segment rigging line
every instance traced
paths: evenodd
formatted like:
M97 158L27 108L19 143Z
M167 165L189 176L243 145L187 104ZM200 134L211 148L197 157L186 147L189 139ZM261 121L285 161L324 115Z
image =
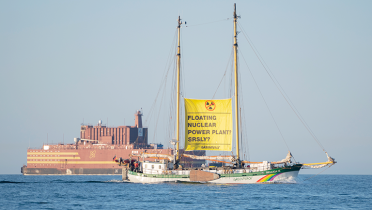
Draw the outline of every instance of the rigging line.
M171 107L163 112L165 112L164 124L166 124L166 134L168 134L168 136L171 132L167 131L172 127L171 118L172 120L172 106L170 106L172 103L173 105L173 98L172 91L169 92L171 93L169 100L171 100L170 101L169 106ZM174 55L171 63L172 65L171 70L172 68L172 75L170 77L171 82L170 84L171 90L175 89L174 88L172 84L174 84L174 67L175 69L174 62L172 62L176 59ZM169 110L169 114L168 112ZM168 93L167 94L168 96Z
M288 99L290 103L286 102L291 106L292 104L293 108L292 109L303 124L305 125L303 126L307 129L314 139L323 150L325 152L326 152L323 146L318 139L315 134L297 109L294 104L284 90L276 78L274 74L273 74L268 66L261 56L258 51L250 40L244 29L241 25L239 25L243 31L243 33L245 37L251 46L254 52L257 53L256 55L260 61L261 62L261 60L264 64L261 63L265 69L267 71L266 68L269 70L270 74L268 72L269 76L272 75L274 79L270 78L274 81L273 82L277 87L279 91L283 91L285 96L282 97L286 99L287 100ZM277 85L279 85L280 88L279 89ZM293 110L294 107L295 110Z
M256 51L259 57L260 60L261 58L263 62L266 67L270 73L273 77L275 81L274 84L275 84L275 82L279 85L280 88L283 92L285 96L286 97L287 97L289 101L293 106L295 110L299 115L301 119L302 119L309 130L315 138L321 146L324 152L325 151L323 146L315 134L300 113L294 104L291 100L287 93L286 93L284 89L276 78L275 76L265 61L262 57L257 49L251 41L248 42L252 43L253 50ZM250 40L249 36L246 33L243 27L239 24L240 27L246 35L248 39L249 40Z
M234 62L231 62L230 75L230 88L229 93L230 91L230 97L233 98L234 96L234 92L235 90L234 85L235 81L234 70Z
M243 119L244 129L245 127L244 132L244 136L246 140L246 145L248 146L244 147L247 153L248 159L249 162L250 160L250 156L249 147L250 149L249 145L249 141L247 131L247 127L245 115L245 111L243 108Z
M162 110L163 106L162 105L165 100L166 90L166 85L162 92L161 97L160 103L159 106L159 112L156 114L158 114L155 122L155 127L154 131L156 131L159 124L160 117ZM154 136L153 134L154 139L155 139L157 132L154 132Z
M167 81L168 75L172 65L172 62L171 62L174 58L174 53L172 53L174 50L171 50L174 48L175 42L176 32L175 34L172 46L167 60L168 67L166 68L167 70L163 78L162 84L164 84L160 87L164 86L164 89L160 88L157 94L156 99L154 103L153 105L155 108L155 105L154 104L156 103L159 96L161 90L163 90L162 92L162 96L160 102L160 106L157 118L155 122L155 129L154 131L158 130L157 129L158 124L160 116L162 104L164 100L164 96L166 91ZM156 133L158 132L154 132L153 138L155 139ZM173 54L173 59L171 59L172 54ZM176 31L177 33L177 30Z
M180 93L183 93L180 95L184 97L186 94L185 90L186 91L185 87L186 83L185 78L184 74L185 76L184 68L185 70L185 65L183 61L184 59L184 54L183 47L181 47L180 65L180 69L181 81L182 83L181 84ZM183 36L179 36L181 37L181 46L185 46L183 44Z
M245 111L244 107L245 107L243 94L239 94L238 102L240 105L240 107L243 107L243 112L242 116L244 117L240 117L240 119L242 122L240 123L241 127L240 131L242 132L243 131L244 133L244 139L246 139L246 141L242 141L243 137L243 134L241 134L241 148L245 148L243 150L244 156L247 152L247 147L249 147L248 137L247 132L246 124ZM241 77L242 76L238 76L239 79L238 84L240 84L239 87L239 92L243 93L242 92L244 83L242 81ZM240 61L238 64L238 74L240 75L240 73L239 69L241 69L240 66ZM248 157L250 160L249 149L248 151ZM239 59L239 53L238 55L238 61ZM243 125L244 125L244 129L243 130ZM243 58L244 60L244 57ZM248 144L245 144L246 143Z
M245 141L241 144L244 151L243 152L244 154L248 153L248 157L250 160L249 148L249 144L247 130L247 125L246 123L247 121L245 117L245 111L244 107L245 107L244 99L244 95L242 94L240 94L240 97L238 98L240 106L241 107L243 107L243 119L241 118L243 121L243 122L242 126L240 130L243 130L244 134L244 137ZM239 91L242 93L244 88L243 87L244 83L242 81L241 76L237 77L239 78ZM240 63L237 64L239 65L238 69L242 69L240 67ZM238 71L239 76L242 73L241 72L241 71ZM238 61L239 59L240 61L239 57L240 58L238 53ZM243 127L243 123L244 125L244 130ZM248 147L248 151L247 153L247 149ZM243 58L244 60L244 57Z
M180 78L181 76L180 85L180 99L179 104L180 102L180 107L184 107L184 99L186 94L185 90L186 91L185 85L186 83L185 78L184 61L183 63L184 58L183 47L181 47L180 66ZM180 111L180 115L179 124L180 128L182 128L184 124L183 125L184 120L183 115L184 117L184 109L181 109ZM179 141L181 141L184 135L184 130L182 129L180 129L179 136ZM181 46L185 46L183 44L183 36L181 36ZM182 145L179 146L182 147Z
M152 114L154 109L155 109L158 98L161 91L162 90L163 90L163 92L166 86L166 82L165 80L163 83L162 81L161 87L160 87L155 99L155 101L154 101L149 113L149 117L147 119L146 117L145 124L149 121L151 120L153 114ZM169 76L167 75L166 74L165 79L166 81L166 78ZM164 89L163 88L164 85Z
M177 121L176 113L177 111L173 105L174 105L177 100L177 70L176 64L177 56L175 56L174 61L173 74L172 81L173 87L171 93L171 97L170 110L169 108L171 118L169 118L169 122L173 125L169 125L170 128L172 128L173 137L171 138L176 138L176 119Z
M234 76L233 78L234 71L233 62L231 62L230 65L231 65L230 68L230 73L229 71L230 75L228 83L229 82L228 86L229 85L228 93L228 97L231 98L233 97L233 92L232 94L233 86L233 82L234 84L233 80Z
M310 134L318 144L325 153L326 151L324 147L323 147L317 139L316 137L307 125L304 121L295 110L291 104L288 100L283 93L283 91L279 88L277 84L265 66L262 61L257 54L257 53L252 46L251 43L246 36L244 29L239 25L243 32L243 34L247 40L252 49L267 73L279 91L288 104L301 122L308 131Z
M240 48L239 50L238 48L236 57L237 67L237 74L238 82L237 80L238 88L238 93L242 93L242 86L240 70L241 69L240 62L240 56L239 58ZM238 97L238 108L239 108L238 112L241 111L241 107L244 107L243 98L243 94L239 94L239 96L236 92L234 95ZM240 132L239 136L240 140L239 149L243 147L242 143L241 134ZM241 133L241 113L238 118L239 120L240 118L239 129ZM234 90L235 92L235 87Z
M174 126L173 120L174 106L173 108L174 100L174 94L175 84L174 84L176 79L175 78L175 67L174 65L172 69L171 84L170 83L171 90L169 94L170 98L169 108L167 114L168 112L167 123L167 129L170 131L168 132L171 139L173 138ZM173 58L176 59L176 58L177 57Z
M158 99L161 90L162 90L162 92L160 100L159 110L155 115L157 114L157 116L155 116L155 126L153 138L155 139L156 137L157 132L155 132L157 129L160 117L161 109L162 111L162 105L164 100L165 92L166 94L167 81L168 75L171 68L172 63L173 62L168 62L168 69L164 78L164 80L163 87L165 88L159 90L157 97ZM171 59L169 59L169 61L173 60ZM155 108L157 106L154 106L154 110Z
M231 51L230 57L227 64L224 74L215 92L212 98L213 100L223 80L226 75L228 68L229 65L232 59L233 53L233 48Z
M171 62L170 64L171 58L172 53L173 55L172 51L172 47L168 56L166 64L169 66L165 69L168 69L164 72L163 81L162 79L162 84L166 83L170 67L171 67ZM174 38L172 46L174 45L175 41L175 39ZM175 38L177 36L173 37ZM159 94L158 92L157 96ZM160 92L160 89L159 90Z
M224 83L223 86L223 90L222 94L224 98L228 98L227 90L226 86L227 87L226 85L227 81L226 83L227 78L225 75L223 82ZM228 64L227 65L228 67Z
M266 106L276 126L286 146L289 151L290 151L289 147L276 121L266 101L256 81L243 55L242 54L242 50L240 50L241 56L243 59L249 71L256 86Z
M230 18L226 18L228 19L224 19L210 22L197 24L191 25L186 25L186 27L197 26L208 24L210 24L218 22L226 21L232 19Z
M243 146L242 141L243 143L242 138L242 128L241 130L242 126L242 122L241 113L241 108L239 108L239 113L240 111L239 115L240 114L239 120L240 120L239 126L240 130L239 139L240 137L240 144L242 148Z
M324 170L313 176L304 180L305 181L309 180L309 179L313 178L318 175L322 173L326 170L330 168L332 165L329 165L331 166L327 166L329 167L324 169Z
M177 31L176 29L175 32L171 47L166 63L167 66L168 64L168 68L164 68L167 70L165 72L164 70L163 80L162 78L161 84L159 88L158 92L153 103L149 112L149 114L145 121L145 123L150 120L152 115L153 107L155 107L156 102L160 92L162 90L162 86L165 85L166 87L166 82L168 75L170 67L170 63L169 63L171 59L170 60L172 53L172 49L174 45L176 39Z
M183 97L185 96L185 78L183 68L184 66L182 60L180 60L180 79L181 77L180 82L180 96Z
M233 98L234 94L233 92L235 91L234 84L235 83L234 80L235 76L234 78L234 63L235 62L231 61L230 74L230 81L229 98ZM233 46L233 45L235 42L234 37L233 39L234 35L234 34L233 30L229 30L231 31L231 46ZM232 47L232 49L234 52L234 47Z
M166 90L166 89L165 87L162 93L162 96L160 101L160 105L158 106L160 106L159 110L160 108L157 119L155 123L155 127L154 131L158 130L157 129L158 124L159 120L162 107L162 103L163 103ZM154 140L155 138L155 137L157 133L158 132L154 132ZM166 88L166 85L165 86Z

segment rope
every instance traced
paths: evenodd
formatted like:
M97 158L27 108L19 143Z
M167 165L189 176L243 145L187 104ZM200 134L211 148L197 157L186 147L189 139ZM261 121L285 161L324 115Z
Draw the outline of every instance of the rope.
M229 65L232 59L233 54L233 50L231 50L230 58L229 59L225 70L224 74L221 79L221 80L212 98L213 100L223 80L226 75L228 68Z
M266 101L253 75L250 68L249 67L244 57L245 56L242 56L245 63L249 71L256 86L266 106L276 126L288 150L290 151L289 147L276 121Z
M171 47L168 57L167 62L168 68L165 68L163 79L162 78L161 84L159 88L158 92L153 103L149 112L149 114L145 121L145 125L147 122L147 121L151 120L152 114L158 99L160 92L162 89L163 85L166 86L166 83L169 71L171 65L170 60L171 62L171 56L175 53L172 53L172 50L177 36L177 29L175 32L173 41ZM165 87L164 88L165 90Z
M144 122L145 124L149 122L154 117L155 122L155 127L154 132L153 139L155 139L158 132L157 133L157 128L161 113L162 106L164 99L164 98L166 91L167 83L169 72L172 67L173 62L175 53L174 52L174 47L176 42L177 34L177 30L175 30L175 32L171 47L169 53L166 63L166 67L163 74L163 78L161 82L160 86L154 101L150 109L148 116ZM158 101L160 98L160 106L158 111L156 113L155 111L157 108Z
M313 178L321 173L322 173L326 170L330 168L332 165L331 165L329 166L327 167L329 168L326 168L322 171L315 175L309 178L304 180L305 181L309 180L309 179Z
M248 135L247 130L247 123L245 111L244 107L245 107L244 99L243 94L240 94L239 101L240 107L242 107L242 113L240 117L240 118L242 121L240 129L241 132L243 132L241 139L241 148L243 148L243 153L245 157L246 152L248 156L248 160L250 160L249 147ZM239 91L242 93L244 83L241 80L242 77L239 77ZM244 142L243 139L243 135L244 137ZM237 69L240 69L240 65L239 68ZM240 74L239 71L238 73ZM244 60L244 57L243 58Z
M319 141L316 137L314 133L312 132L310 128L307 124L303 118L301 118L298 111L296 112L297 109L295 108L293 102L292 104L288 101L289 99L288 95L287 97L286 97L284 93L284 89L279 88L278 86L279 82L274 80L273 77L274 76L271 72L271 75L268 70L264 64L262 60L258 55L255 49L247 37L246 33L243 27L238 22L240 29L241 27L244 36L248 42L256 56L259 60L266 72L277 88L285 100L291 108L292 110L296 115L300 121L308 131L313 138L318 144L324 152L326 152L325 148L321 145ZM288 100L287 98L288 97Z
M232 18L226 18L228 19L224 19L210 22L197 24L191 25L186 26L186 27L197 26L208 24L216 23L217 22L226 21Z

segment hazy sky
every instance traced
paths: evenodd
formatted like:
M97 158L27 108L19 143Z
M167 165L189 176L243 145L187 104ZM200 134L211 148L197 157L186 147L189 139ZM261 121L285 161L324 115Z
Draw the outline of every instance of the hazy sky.
M182 27L183 96L190 98L210 99L216 90L228 65L232 47L232 24L233 2L237 3L240 31L244 30L278 81L326 150L339 163L324 172L330 174L372 174L372 113L372 50L372 1L295 1L0 1L0 85L1 107L0 174L19 174L22 166L27 160L26 151L28 147L39 148L45 143L59 142L72 143L74 137L79 137L81 122L95 124L101 119L110 126L134 125L134 112L142 107L145 121L157 95L161 81L168 66L167 62L176 30L178 14L190 27ZM252 72L292 153L298 162L316 162L327 161L324 153L297 118L270 80L249 46L244 34L239 33L241 86L243 91L247 141L244 145L249 145L249 158L253 161L276 161L284 158L288 150L273 122L246 66L244 59ZM167 146L170 139L163 133L166 119L160 119L155 135L149 137L149 142L158 142ZM229 79L226 75L215 98L224 98L228 96ZM148 122L149 132L154 134L155 124ZM300 173L318 173L322 170L304 170Z

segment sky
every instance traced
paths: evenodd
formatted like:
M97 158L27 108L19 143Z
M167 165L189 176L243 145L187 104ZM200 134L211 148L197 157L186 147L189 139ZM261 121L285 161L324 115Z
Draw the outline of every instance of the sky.
M370 26L372 1L353 1L334 0L324 1L198 1L0 1L0 133L0 174L20 174L21 167L27 160L27 148L41 148L44 143L72 143L74 137L79 137L81 123L97 124L100 119L109 126L134 125L134 112L142 108L145 125L150 131L149 141L169 145L167 123L169 116L153 110L161 82L169 66L167 62L173 47L178 15L188 23L181 28L182 68L182 85L184 98L211 99L218 88L216 99L229 97L230 77L223 76L229 64L232 47L233 24L232 26L233 3L237 3L237 13L241 16L238 27L240 86L242 93L245 124L244 155L254 161L276 161L284 158L289 148L297 161L306 163L327 161L323 148L339 163L326 170L302 170L301 173L348 174L372 174L372 152L372 93L372 30ZM299 120L270 79L247 41L248 37L267 66L313 132L323 147L319 146ZM256 81L283 136L283 140L254 82ZM158 113L158 121L147 120L153 112ZM156 107L168 108L172 103L166 102ZM166 90L163 95L169 95L172 91Z

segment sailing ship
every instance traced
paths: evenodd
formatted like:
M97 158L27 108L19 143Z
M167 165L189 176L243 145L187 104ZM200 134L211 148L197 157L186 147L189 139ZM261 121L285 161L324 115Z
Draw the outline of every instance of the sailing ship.
M239 133L238 74L237 53L238 49L237 38L237 23L238 17L236 11L236 4L234 4L233 22L234 26L234 42L233 46L234 54L234 77L235 81L234 104L234 116L236 148L236 154L224 156L199 156L188 154L180 154L180 72L180 30L183 23L179 15L178 19L177 74L177 103L176 126L176 146L174 155L141 153L142 154L133 155L130 160L123 161L113 160L120 164L124 164L123 173L123 180L140 183L177 182L194 182L228 184L242 184L263 183L282 182L293 181L297 176L301 168L319 168L333 165L337 162L326 153L328 161L320 163L309 163L307 164L295 162L290 151L285 158L280 161L272 162L265 161L261 162L254 162L242 160L239 151ZM231 150L232 140L232 99L218 100L203 100L185 99L185 119L186 123L185 140L185 150L219 150L224 151ZM224 167L212 167L184 168L180 162L180 156L194 159L225 163ZM145 161L145 158L155 158L155 161ZM220 139L217 135L223 136ZM189 130L191 126L193 130Z

